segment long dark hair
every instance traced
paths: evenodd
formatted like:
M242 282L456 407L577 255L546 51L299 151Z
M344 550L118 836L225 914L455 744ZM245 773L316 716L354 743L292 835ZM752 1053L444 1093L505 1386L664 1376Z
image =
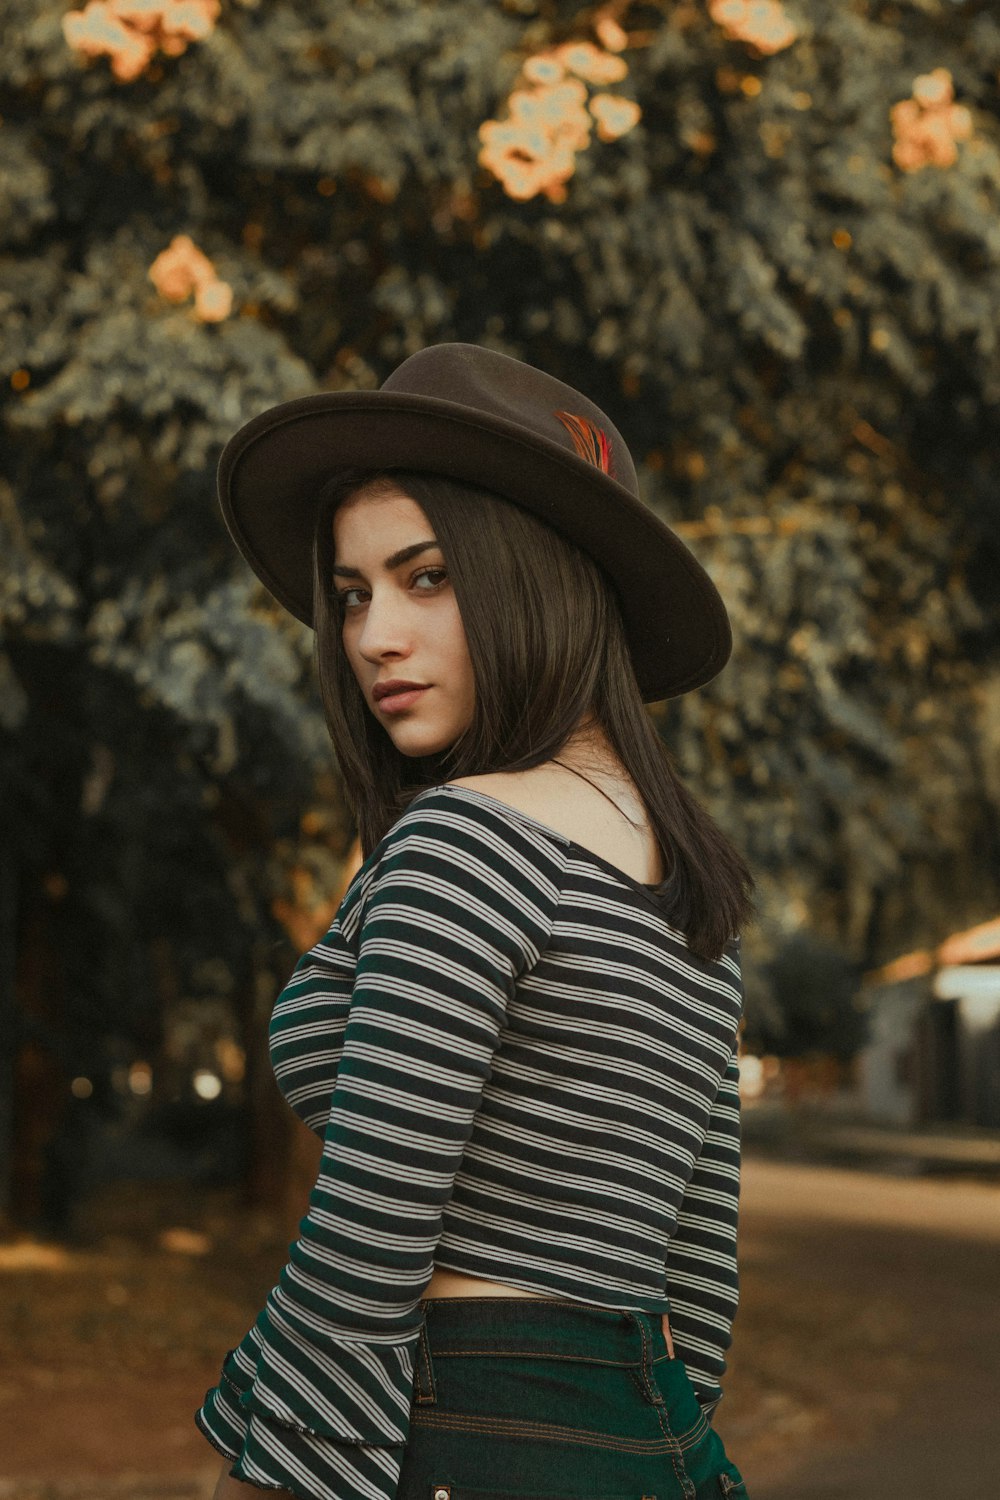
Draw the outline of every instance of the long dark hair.
M398 469L340 471L320 492L313 549L316 668L325 717L365 859L419 791L468 775L526 770L557 757L587 714L600 724L643 800L662 848L667 876L659 894L667 921L685 933L691 951L713 961L756 915L751 896L756 884L743 858L680 780L669 751L647 713L635 678L614 587L595 560L525 509L485 489L438 475ZM373 495L391 488L400 489L423 509L441 546L461 615L474 675L475 705L470 724L448 749L425 757L404 757L368 708L342 645L342 617L333 586L333 515L338 505L360 488Z

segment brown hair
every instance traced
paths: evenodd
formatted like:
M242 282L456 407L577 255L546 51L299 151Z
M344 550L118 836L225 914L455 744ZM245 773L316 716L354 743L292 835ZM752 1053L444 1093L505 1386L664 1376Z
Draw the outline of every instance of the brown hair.
M663 850L667 875L660 896L667 920L686 934L690 950L713 961L754 916L754 879L742 857L681 781L668 750L647 713L633 670L614 587L594 559L524 508L477 486L434 474L397 469L340 471L320 492L314 539L314 614L316 664L323 709L348 800L356 818L363 859L367 858L418 792L465 775L528 769L557 757L588 712L602 726L645 805ZM449 749L424 757L404 757L371 713L341 644L342 617L333 586L333 515L338 505L360 489L372 494L398 487L424 510L443 552L463 623L474 676L475 706L470 724Z

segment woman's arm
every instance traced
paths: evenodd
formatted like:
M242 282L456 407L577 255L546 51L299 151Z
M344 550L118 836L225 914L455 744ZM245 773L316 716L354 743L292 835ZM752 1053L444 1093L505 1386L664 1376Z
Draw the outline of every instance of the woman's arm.
M737 1244L740 1168L740 1113L738 1041L734 1041L731 1055L710 1114L706 1136L680 1206L677 1229L667 1248L666 1290L670 1305L673 1337L703 1406L714 1409L722 1395L721 1378L726 1368L726 1353L732 1344L732 1326L739 1300Z
M362 1494L373 1500L394 1495L410 1418L415 1350L423 1320L422 1294L431 1278L442 1221L490 1072L510 998L551 937L565 859L550 840L440 790L411 807L389 833L361 905L341 930L358 955L318 1175L289 1257L253 1328L225 1360L220 1383L208 1395L195 1420L240 1478L223 1477L214 1500L245 1500L253 1487L315 1500L323 1494Z

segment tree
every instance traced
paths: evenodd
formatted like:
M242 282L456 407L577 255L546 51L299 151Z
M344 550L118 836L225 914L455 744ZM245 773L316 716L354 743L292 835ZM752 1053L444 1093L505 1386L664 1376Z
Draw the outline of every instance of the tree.
M699 553L730 605L736 643L732 664L709 688L651 710L689 782L748 855L762 886L758 949L768 958L792 925L810 926L865 966L996 911L1000 743L994 409L1000 387L997 208L1000 23L989 5L936 0L743 7L729 0L596 6L517 0L484 4L390 0L345 6L322 0L145 7L2 0L5 45L0 62L0 414L7 440L0 458L0 710L5 797L4 931L20 959L3 970L31 1013L27 938L55 946L63 972L48 1029L73 1068L104 1032L153 1050L169 995L241 996L244 1036L260 1038L273 994L326 920L352 835L318 709L309 632L281 612L234 553L214 500L213 469L223 442L242 421L277 401L321 388L375 387L405 355L440 339L480 341L535 362L593 394L631 441L647 498Z

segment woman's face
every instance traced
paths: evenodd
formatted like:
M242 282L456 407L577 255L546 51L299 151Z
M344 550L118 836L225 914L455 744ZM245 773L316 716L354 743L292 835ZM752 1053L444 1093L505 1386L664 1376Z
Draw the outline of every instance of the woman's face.
M399 488L371 495L361 489L339 505L333 517L334 569L333 587L340 596L343 646L367 705L401 753L412 758L447 750L471 721L475 702L472 665L455 594L431 525L419 505ZM396 678L424 685L410 705L391 711L392 698L377 700L372 693L377 684ZM397 559L397 554L412 550L413 555Z

